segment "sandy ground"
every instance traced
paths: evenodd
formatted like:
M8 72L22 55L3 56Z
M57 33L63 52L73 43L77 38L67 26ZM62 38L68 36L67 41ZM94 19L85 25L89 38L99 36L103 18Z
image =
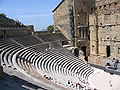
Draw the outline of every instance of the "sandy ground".
M102 70L94 68L95 70L94 76L93 74L90 80L90 83L93 87L98 89L99 90L120 90L120 76L118 75L113 75L115 74L111 75L110 73L105 72Z

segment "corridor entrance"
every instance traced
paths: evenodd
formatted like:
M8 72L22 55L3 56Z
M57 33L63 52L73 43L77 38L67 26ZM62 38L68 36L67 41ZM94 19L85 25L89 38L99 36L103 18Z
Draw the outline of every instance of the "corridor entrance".
M106 46L106 51L107 57L110 57L111 53L110 46Z
M88 60L86 49L87 49L86 46L82 46L84 47L81 47L81 49L84 53L85 59L87 62Z
M79 56L79 52L78 48L75 48L74 50L74 54L77 58Z

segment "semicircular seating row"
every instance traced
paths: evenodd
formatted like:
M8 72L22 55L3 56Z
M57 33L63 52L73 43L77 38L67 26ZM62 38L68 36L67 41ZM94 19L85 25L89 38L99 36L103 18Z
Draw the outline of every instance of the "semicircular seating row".
M14 56L17 52L16 61L18 66L28 72L29 72L34 66L36 70L45 72L46 73L58 75L67 76L75 78L79 78L80 77L86 80L88 80L90 73L91 75L94 71L89 65L84 63L84 61L80 60L72 54L67 50L63 48L56 42L42 42L33 36L29 36L27 37L23 37L26 39L20 38L9 38L1 39L0 42L0 58L3 65L3 66L6 65L6 66L16 68L14 64L13 63L13 54ZM53 46L51 47L53 48L49 48L49 45Z

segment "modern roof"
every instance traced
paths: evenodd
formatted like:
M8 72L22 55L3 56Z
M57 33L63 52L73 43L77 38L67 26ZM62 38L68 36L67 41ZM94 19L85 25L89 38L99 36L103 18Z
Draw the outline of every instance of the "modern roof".
M62 0L52 12L53 12L66 0Z

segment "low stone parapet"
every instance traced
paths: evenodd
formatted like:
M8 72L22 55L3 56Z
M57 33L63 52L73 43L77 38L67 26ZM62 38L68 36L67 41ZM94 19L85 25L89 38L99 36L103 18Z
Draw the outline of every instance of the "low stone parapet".
M4 78L3 77L3 67L1 65L0 70L0 79Z

